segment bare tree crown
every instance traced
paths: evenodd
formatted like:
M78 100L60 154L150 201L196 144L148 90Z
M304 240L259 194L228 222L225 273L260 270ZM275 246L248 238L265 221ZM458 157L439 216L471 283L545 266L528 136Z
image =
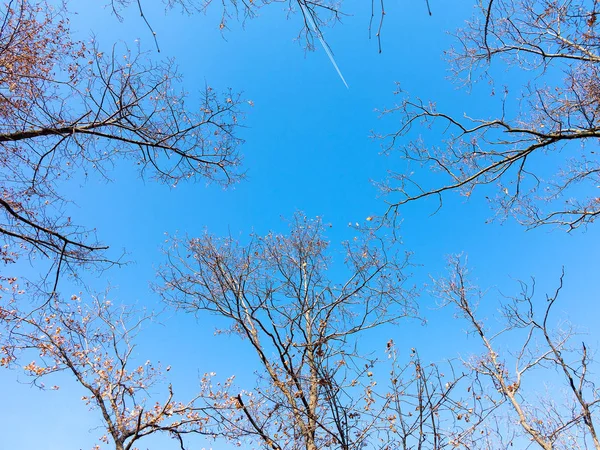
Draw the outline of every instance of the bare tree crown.
M292 221L289 235L269 234L265 237L253 236L249 244L242 246L231 238L218 239L208 235L175 243L169 255L169 265L162 271L165 284L161 291L168 302L189 312L209 311L228 320L231 332L238 334L250 343L262 368L256 390L245 399L237 395L231 395L231 403L224 404L221 421L226 424L226 435L239 438L257 436L273 448L286 449L315 449L333 445L340 448L354 448L366 438L364 430L360 429L357 416L348 415L346 408L360 401L349 396L345 389L351 389L354 371L365 362L355 351L356 340L364 331L415 313L411 294L403 288L405 259L391 256L374 236L366 236L345 244L347 276L343 282L330 281L329 245L324 236L325 226L320 219L310 220L299 214ZM366 377L364 367L358 372Z
M97 243L89 230L82 229L62 214L64 202L69 200L58 188L59 183L74 174L82 177L94 172L110 179L112 166L127 158L140 167L140 173L170 185L189 179L204 179L228 185L241 179L240 160L237 148L240 141L234 132L238 129L240 97L231 92L220 95L207 86L194 109L189 107L190 98L178 85L179 76L172 61L152 62L147 55L118 45L105 52L95 43L89 45L71 40L65 12L42 1L12 0L0 14L0 115L3 119L0 128L0 234L4 243L2 257L5 262L13 262L21 253L43 255L57 261L57 265L104 260L103 246Z
M397 131L383 136L387 150L399 150L404 159L411 162L412 175L396 173L382 187L390 195L390 213L395 213L400 205L432 195L440 200L449 191L459 191L468 197L478 185L490 185L498 189L498 194L489 197L502 217L511 214L528 227L550 224L571 230L593 222L599 213L597 145L599 135L598 112L598 54L597 6L595 1L571 0L563 2L522 0L487 0L479 3L476 14L456 35L457 45L448 53L454 76L469 83L481 76L493 81L492 61L525 70L532 80L518 92L506 92L502 107L495 119L472 118L467 111L462 117L437 110L436 104L412 98L400 91L404 101L384 113L393 113L400 118L401 126ZM430 134L441 136L441 142L431 145L426 136L406 141L410 131L421 126L431 129ZM424 184L421 168L435 172L434 184Z

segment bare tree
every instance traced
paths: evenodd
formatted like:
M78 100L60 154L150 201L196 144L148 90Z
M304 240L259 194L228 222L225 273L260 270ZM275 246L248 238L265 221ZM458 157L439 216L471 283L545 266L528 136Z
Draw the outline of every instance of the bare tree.
M180 447L184 448L184 436L189 433L204 434L207 418L196 405L198 398L183 403L176 400L170 384L162 399L154 402L149 392L162 384L164 377L159 366L155 366L149 361L135 366L135 340L142 324L153 317L127 308L115 306L108 298L95 298L88 306L75 294L68 300L55 300L32 312L21 309L24 301L17 298L24 294L14 278L0 278L0 288L3 298L0 307L0 366L22 369L35 386L47 388L43 382L56 372L66 372L88 392L82 399L91 409L99 411L107 434L99 439L106 443L113 442L115 450L130 450L136 448L140 440L154 434L165 433L177 440ZM57 385L49 389L58 389Z
M559 286L553 294L545 297L539 305L534 295L535 282L529 286L522 282L520 295L501 303L500 308L505 326L497 330L491 325L492 321L481 318L477 307L486 300L480 290L469 283L467 268L462 260L457 257L450 260L450 277L436 281L436 293L445 303L455 306L458 316L467 323L469 333L478 338L484 353L465 362L472 380L488 381L487 400L495 406L494 413L482 422L477 432L506 446L526 446L532 443L543 449L561 449L600 448L597 431L598 408L600 394L594 382L593 365L590 352L583 341L580 346L572 343L577 330L564 321L555 329L552 312L563 286L563 272ZM548 392L542 392L540 387L545 382Z
M140 167L140 173L172 186L182 180L200 178L228 185L239 180L244 174L239 170L240 158L236 149L240 141L234 134L238 124L240 98L233 93L219 94L207 87L195 112L185 104L188 97L177 85L179 77L172 61L154 63L144 53L117 46L103 53L95 42L90 49L85 43L72 41L68 29L68 12L42 1L10 0L0 14L0 168L0 234L3 240L2 257L5 263L14 262L19 255L50 258L58 274L63 265L106 261L105 247L97 242L89 230L82 229L62 212L69 199L57 188L61 180L94 172L109 178L112 166L127 158Z
M264 237L254 236L244 247L232 239L218 239L209 235L176 242L169 254L169 263L162 272L165 283L161 291L166 301L188 312L197 313L208 312L228 320L231 326L227 331L246 339L256 356L259 366L256 389L231 395L222 403L218 421L223 424L223 434L236 439L256 439L266 448L280 449L361 448L381 415L369 413L375 400L365 397L365 389L371 390L373 360L361 355L357 338L366 332L415 313L412 294L403 288L406 259L390 255L380 241L369 235L344 245L346 266L344 282L332 282L328 276L331 260L327 253L329 245L323 235L325 226L320 219L310 220L299 214L292 220L290 235L270 234ZM366 412L364 421L356 410Z
M391 195L388 216L404 204L426 197L437 197L440 202L447 191L459 191L468 197L477 186L490 184L498 188L498 195L491 199L501 215L512 214L529 228L550 223L571 230L594 221L600 211L596 190L599 170L596 148L599 135L598 112L599 99L598 66L600 59L598 48L597 2L593 0L544 1L522 0L487 0L479 2L476 15L456 34L457 44L448 54L454 77L469 84L481 75L493 82L494 74L490 67L494 61L524 72L531 80L518 94L505 92L500 112L492 119L474 118L466 114L461 117L438 110L434 103L411 98L403 93L404 101L384 112L399 115L401 128L382 137L388 150L398 149L403 157L414 164L411 175L396 173L382 188ZM422 125L430 129L427 137L413 139L411 130ZM421 168L437 172L438 176L428 179L424 178ZM508 99L518 98L522 97L512 105Z

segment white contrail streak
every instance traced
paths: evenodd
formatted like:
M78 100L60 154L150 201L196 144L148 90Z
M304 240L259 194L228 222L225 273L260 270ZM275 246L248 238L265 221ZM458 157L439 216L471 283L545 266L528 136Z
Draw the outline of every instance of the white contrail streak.
M326 43L320 31L316 25L310 13L306 7L300 2L299 3L301 8L304 14L317 37L321 43L323 47L331 62L345 86L348 90L349 87L341 71L338 66L332 53L329 47Z

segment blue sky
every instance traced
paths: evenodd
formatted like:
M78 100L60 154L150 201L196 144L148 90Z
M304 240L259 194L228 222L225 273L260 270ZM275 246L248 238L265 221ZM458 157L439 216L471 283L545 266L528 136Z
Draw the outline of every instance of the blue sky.
M115 299L144 307L161 308L159 300L149 287L163 259L164 234L197 235L207 229L216 235L246 236L249 232L285 231L284 217L290 217L299 209L333 224L328 237L335 243L354 235L347 223L362 222L367 216L384 212L385 203L371 183L384 178L388 169L403 169L396 155L383 157L379 142L370 137L373 132L391 132L397 121L393 116L380 119L376 110L394 105L395 81L413 95L433 100L453 113L492 116L497 110L487 86L476 86L470 95L449 80L443 53L453 42L451 34L471 13L470 2L457 2L450 8L432 2L433 16L429 17L423 1L389 3L383 34L383 52L378 54L376 40L368 40L369 1L346 5L350 16L324 33L348 84L346 89L320 46L307 54L295 39L300 25L297 15L287 19L282 5L272 5L242 27L232 21L228 32L220 35L217 4L204 15L184 16L146 2L146 13L157 34L162 54L155 53L150 34L133 7L126 11L121 24L109 12L93 2L71 2L73 31L83 40L94 34L101 47L108 48L117 40L133 46L137 38L153 58L175 58L183 77L183 85L192 97L207 84L215 88L243 91L243 97L255 103L245 108L242 151L248 179L228 190L212 185L183 183L174 189L142 179L126 160L113 171L114 182L73 179L67 186L76 205L71 212L79 223L97 228L99 238L117 253L125 249L132 264L95 276L88 282L100 290L110 283ZM544 228L528 231L512 222L485 224L492 215L481 192L467 199L449 194L441 211L431 217L436 204L425 201L403 209L401 232L406 249L414 253L413 283L420 287L429 282L429 274L442 275L446 254L466 252L478 283L511 294L518 290L517 280L535 276L541 293L554 289L563 264L567 275L563 301L558 308L591 333L585 340L597 349L598 335L594 329L598 312L596 255L599 249L597 227L569 234ZM0 372L0 394L4 402L2 447L9 448L71 449L92 448L99 436L97 412L87 413L78 388L65 379L59 392L40 392L26 384L15 384L16 372ZM210 316L195 319L166 312L160 324L146 328L138 349L140 360L153 359L172 365L173 384L182 395L193 393L198 373L214 371L225 376L237 372L241 381L251 380L252 360L234 338L215 336ZM448 311L436 310L424 287L421 301L423 314L430 320L426 327L414 322L368 339L381 348L391 336L405 351L418 344L422 358L436 361L467 353L473 342L464 339L462 324ZM499 68L496 76L514 84L520 82ZM495 304L484 305L484 314L493 315Z

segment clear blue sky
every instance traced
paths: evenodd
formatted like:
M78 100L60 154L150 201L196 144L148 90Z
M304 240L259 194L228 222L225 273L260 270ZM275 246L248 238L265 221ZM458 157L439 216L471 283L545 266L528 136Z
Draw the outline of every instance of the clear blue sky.
M471 14L470 2L432 3L433 16L429 17L423 1L389 2L383 37L383 54L377 54L377 43L366 35L371 2L348 2L349 17L324 32L350 88L344 86L321 47L307 54L294 39L300 27L299 17L286 18L282 5L273 4L243 28L233 22L224 37L220 34L217 5L205 15L183 16L172 10L166 17L161 7L147 1L146 13L157 33L162 53L156 55L150 34L132 7L121 24L96 2L72 2L72 28L81 39L94 34L101 47L107 49L118 39L132 46L137 38L155 58L175 57L191 97L207 84L217 89L234 88L255 104L246 108L243 153L249 179L231 189L195 184L180 184L175 190L140 179L127 161L114 170L114 182L73 180L68 187L76 204L71 213L80 223L97 228L99 238L118 252L125 249L133 263L89 281L100 290L110 283L116 300L159 309L159 301L149 287L163 258L161 250L166 234L198 234L207 229L216 234L239 236L286 228L281 219L303 209L309 216L320 215L333 225L328 237L335 243L353 235L347 225L384 211L385 205L370 181L384 179L387 169L402 167L396 156L380 156L380 143L370 138L371 131L393 131L394 117L380 120L375 110L394 105L394 81L414 95L437 101L438 106L454 113L491 116L497 112L485 88L466 93L449 80L442 52L452 44L452 32ZM401 231L405 246L415 254L414 284L428 283L428 274L441 275L447 254L465 252L482 287L496 287L508 295L518 290L516 280L536 276L540 293L554 289L563 264L567 275L563 301L558 308L591 333L586 340L597 349L598 281L596 260L600 231L595 227L571 234L542 228L527 232L513 222L485 224L492 214L480 193L469 200L450 194L442 211L431 217L436 205L425 202L404 209ZM64 379L59 392L40 392L24 384L15 384L17 373L1 371L0 396L3 400L1 448L23 449L87 449L98 443L98 412L87 413L79 388ZM242 381L251 379L251 360L233 337L213 336L214 326L208 317L199 319L166 313L162 324L145 329L138 356L171 364L174 388L183 396L194 392L198 373L214 371L224 376L236 373ZM467 353L471 344L462 333L463 325L448 311L436 311L424 288L421 312L430 319L426 328L413 322L370 338L379 349L391 336L405 352L417 345L424 359L438 360ZM492 316L493 303L484 311Z

